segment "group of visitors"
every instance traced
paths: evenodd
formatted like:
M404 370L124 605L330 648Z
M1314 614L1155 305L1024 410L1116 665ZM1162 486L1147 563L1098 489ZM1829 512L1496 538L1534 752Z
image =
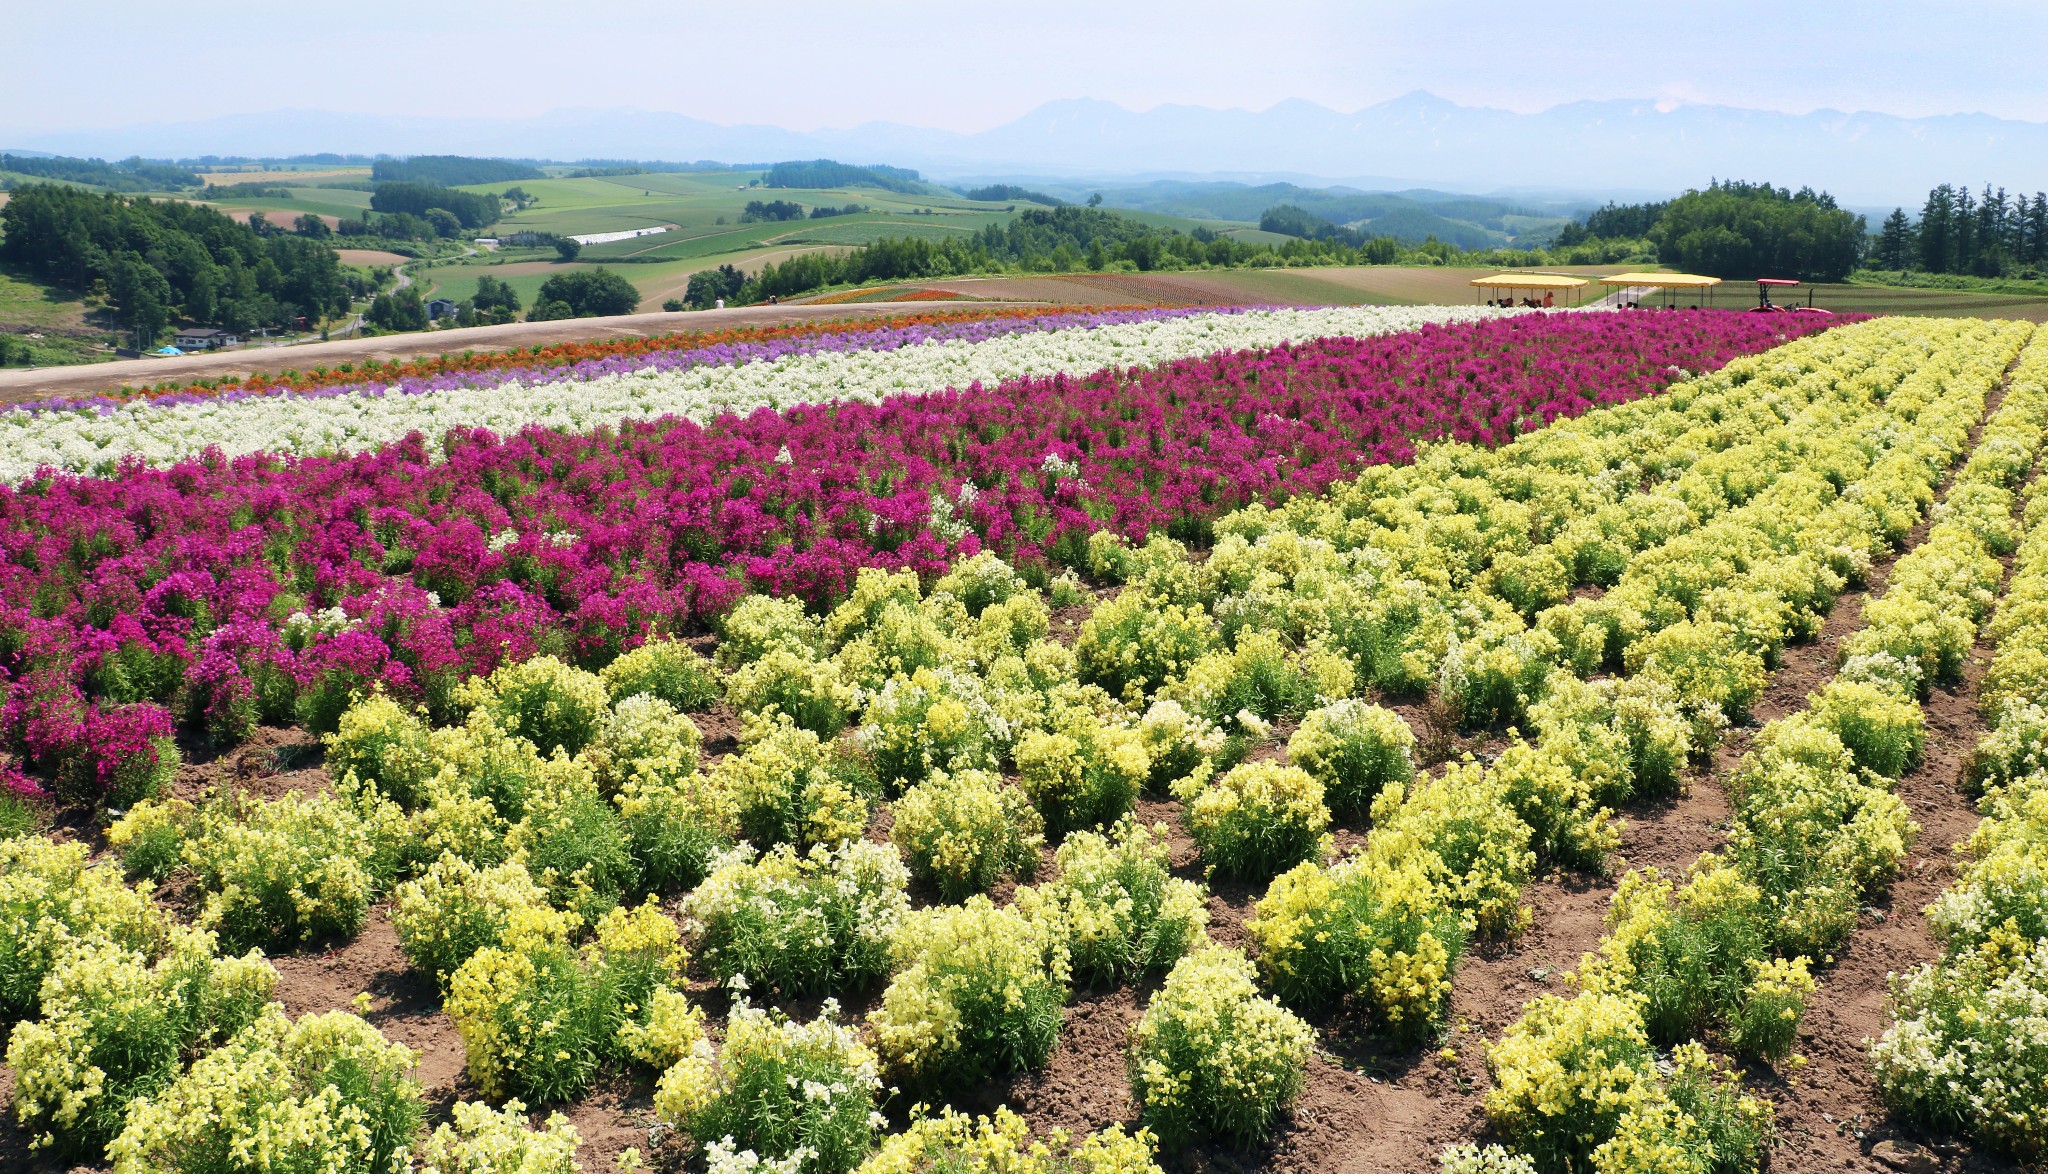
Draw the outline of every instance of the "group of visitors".
M1554 294L1550 291L1545 291L1540 302L1530 297L1523 297L1518 301L1511 296L1495 300L1489 300L1486 304L1491 307L1507 309L1512 308L1546 309L1554 307Z

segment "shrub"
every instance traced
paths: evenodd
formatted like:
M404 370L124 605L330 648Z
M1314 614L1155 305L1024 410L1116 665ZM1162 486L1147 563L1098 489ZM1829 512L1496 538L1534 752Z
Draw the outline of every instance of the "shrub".
M1396 1038L1415 1039L1435 1024L1450 995L1452 976L1468 936L1458 914L1450 907L1422 869L1412 863L1398 866L1360 855L1328 869L1306 862L1275 878L1246 927L1259 952L1260 966L1274 992L1287 1004L1305 1012L1323 1008L1348 995L1357 998L1376 1026Z
M919 668L911 676L890 678L868 704L866 721L859 733L859 742L873 763L876 774L885 783L914 784L933 772L994 768L1009 737L1008 726L989 703L978 678L948 669Z
M183 847L183 857L207 895L196 920L204 927L218 931L230 948L288 949L324 938L353 936L361 927L372 902L395 876L399 846L388 827L370 821L339 796L306 797L295 791L268 801L244 801L234 796L215 798L199 806Z
M702 880L714 855L731 846L735 819L730 798L699 774L677 782L645 781L638 777L626 781L614 800L642 889L660 894L686 890Z
M1526 1005L1522 1019L1510 1026L1486 1056L1494 1081L1484 1100L1488 1122L1533 1159L1540 1170L1582 1169L1594 1151L1615 1134L1625 1112L1663 1100L1657 1085L1654 1055L1634 1006L1626 996L1587 992L1568 999L1543 994Z
M627 1020L644 1020L655 988L674 981L686 960L674 924L651 903L635 911L614 910L598 923L596 940L576 952L560 944L527 942L481 949L456 971L444 1006L464 1042L468 1075L488 1098L531 1095L544 1102L565 1101L585 1089L602 1060L620 1054L625 1045L622 1029Z
M645 1022L630 1017L621 1026L619 1044L624 1054L663 1073L689 1055L705 1037L703 1011L690 1002L685 994L663 984L654 987L649 995Z
M743 663L726 682L727 703L748 716L778 713L821 738L833 738L844 729L856 707L855 688L844 680L837 661L816 659L780 647L767 650L760 658Z
M453 1122L440 1124L420 1149L421 1174L581 1174L574 1155L582 1142L575 1127L559 1112L550 1114L542 1131L530 1128L525 1104L515 1099L495 1111L482 1102L462 1101L452 1107Z
M1324 804L1322 785L1304 770L1266 761L1239 765L1195 794L1186 809L1190 831L1210 869L1220 875L1243 878L1268 877L1320 854L1325 849L1330 815Z
M983 551L955 564L954 568L935 582L933 591L947 593L958 599L970 617L980 617L985 610L1031 590L1022 577L1008 564L991 552Z
M1366 812L1381 789L1388 783L1406 783L1414 774L1410 756L1416 739L1405 720L1392 711L1349 698L1309 712L1288 742L1288 759L1322 784L1329 807L1340 815L1353 818Z
M1966 771L1969 782L1980 792L2009 786L2031 775L2048 773L2048 705L2038 701L2016 701L2009 704L1999 716L1995 728L1978 742Z
M1191 664L1183 676L1169 686L1171 693L1196 713L1220 723L1235 720L1235 715L1247 712L1266 719L1300 715L1322 698L1349 696L1355 687L1350 666L1341 656L1313 647L1303 654L1290 652L1275 632L1249 630L1239 635L1235 649L1209 653Z
M440 769L426 724L415 714L379 692L351 706L340 718L335 732L325 736L326 766L337 780L348 773L406 808L418 804L422 785Z
M1388 785L1372 808L1374 831L1368 843L1368 853L1391 864L1411 864L1422 869L1472 931L1497 938L1513 935L1525 925L1528 916L1518 899L1535 867L1530 830L1508 803L1501 782L1470 760L1450 765L1438 778Z
M934 1088L1037 1067L1045 1061L1057 1040L1068 979L1066 958L1049 929L1010 908L999 908L978 894L960 906L942 906L910 915L896 934L893 953L900 968L869 1019L875 1047L885 1066L922 1087Z
M549 772L550 760L542 758L530 741L507 731L488 711L473 711L464 724L435 732L435 751L443 766L430 786L449 794L465 793L488 800L502 820L513 823L523 818L529 797L540 787Z
M1447 1146L1439 1155L1439 1174L1538 1174L1536 1166L1527 1156L1511 1152L1497 1145L1478 1146L1470 1143Z
M0 1022L11 1022L35 1013L40 1004L40 990L62 944L68 941L100 941L154 956L166 942L172 921L152 899L148 885L130 888L113 867L88 865L88 848L79 842L59 844L39 835L0 840Z
M1132 1031L1128 1065L1132 1091L1145 1121L1170 1148L1210 1137L1247 1145L1269 1134L1276 1116L1290 1104L1301 1089L1314 1035L1306 1023L1257 992L1252 964L1235 950L1213 947L1194 952L1175 966Z
M1924 745L1925 718L1917 702L1875 684L1835 681L1807 701L1812 720L1836 734L1862 768L1896 780L1919 762Z
M1070 836L1056 854L1058 877L1044 885L1017 891L1015 907L1036 922L1051 926L1061 947L1068 953L1072 974L1081 981L1113 984L1133 976L1164 971L1206 938L1207 911L1201 886L1169 876L1170 849L1163 824L1149 830L1126 817L1109 836L1083 831Z
M1150 761L1149 788L1163 794L1171 791L1175 784L1225 752L1227 738L1212 722L1189 713L1177 700L1159 699L1148 708L1138 727L1141 745Z
M86 714L79 753L59 779L57 791L60 797L73 798L121 811L155 795L174 778L183 759L174 741L174 726L168 713L159 705L144 703L110 708L95 708Z
M757 720L748 724L740 751L721 760L711 771L712 784L731 802L738 835L760 847L789 842L799 846L834 845L862 835L868 820L867 800L857 787L848 761L812 733L779 716L771 721Z
M109 827L107 833L109 847L119 857L128 877L162 881L180 864L186 834L193 821L195 809L188 801L173 798L165 801L147 800L137 805Z
M947 901L958 901L975 892L984 892L1008 875L1028 879L1035 873L1043 838L1043 821L1024 794L987 771L965 770L951 775L941 772L908 789L893 806L892 841L905 857L913 875L934 885Z
M638 887L640 875L618 811L600 796L586 768L558 757L546 766L543 781L529 798L525 817L512 828L506 843L512 858L525 866L556 906L574 912L589 924Z
M657 698L681 712L695 712L709 707L720 695L720 686L709 662L686 645L675 640L653 639L621 655L600 671L600 678L614 706L629 698L644 694Z
M792 1169L807 1174L847 1174L868 1154L880 1119L875 1107L880 1086L876 1058L851 1029L836 1022L837 1004L828 999L819 1018L805 1025L741 1003L729 1014L723 1047L715 1051L702 1041L663 1075L654 1094L657 1114L701 1142L743 1146L768 1159L794 1159Z
M1669 1086L1627 1109L1617 1121L1614 1134L1593 1151L1590 1168L1602 1174L1713 1174L1718 1171L1757 1170L1765 1160L1772 1140L1772 1111L1768 1103L1742 1094L1725 1071L1717 1067L1698 1044L1684 1044L1673 1050Z
M414 1052L391 1043L364 1021L343 1011L308 1016L292 1023L275 1005L223 1047L204 1056L161 1093L132 1103L125 1128L108 1149L118 1174L164 1171L197 1174L242 1168L248 1154L266 1153L265 1170L331 1170L340 1174L383 1174L394 1167L394 1157L413 1140L424 1114L419 1087L406 1076L418 1060Z
M1862 895L1883 886L1896 871L1918 829L1898 796L1862 781L1848 751L1832 733L1796 715L1766 728L1747 764L1733 782L1738 807L1728 855L1770 897L1776 914L1775 943L1782 951L1817 956L1829 951L1852 929Z
M637 778L653 783L671 784L687 778L697 770L703 736L695 724L667 701L649 694L635 694L620 701L598 737L582 756L604 796L614 795L630 780Z
M1619 846L1619 829L1611 821L1611 812L1595 799L1588 775L1575 771L1562 756L1516 740L1502 752L1489 769L1505 800L1532 830L1531 843L1540 861L1594 870L1603 870L1607 855Z
M2042 1075L2048 1056L2040 1037L2040 1009L2048 1000L2048 945L2024 941L2009 930L1975 952L1909 972L1895 983L1896 1021L1870 1050L1884 1102L1906 1119L1936 1132L1969 1135L2002 1151L2027 1160L2048 1151L2048 1127L2043 1124L2048 1095Z
M577 915L560 913L548 904L547 895L520 863L507 863L484 869L454 855L444 855L420 876L397 887L391 918L402 950L412 966L430 976L443 992L460 966L481 949L507 945L517 950L529 945L565 946L578 923Z
M1183 674L1216 643L1213 622L1199 606L1166 603L1140 590L1128 590L1100 606L1082 624L1075 645L1082 682L1099 685L1130 703Z
M6 1055L15 1077L14 1105L20 1125L32 1134L31 1149L57 1148L72 1156L96 1160L121 1129L130 1100L155 1093L176 1077L184 1057L193 1049L217 1044L255 1020L276 986L277 972L257 954L225 960L214 957L212 935L179 929L165 954L152 966L140 952L102 939L65 943L43 987L42 1018L15 1026Z
M1071 830L1109 826L1129 812L1151 769L1139 732L1107 723L1085 709L1074 707L1059 713L1051 730L1034 730L1019 738L1014 753L1020 785L1042 814L1049 835L1060 836Z
M967 1117L947 1108L937 1117L917 1116L903 1132L884 1138L879 1147L859 1168L859 1174L1162 1174L1154 1158L1154 1139L1143 1129L1133 1136L1115 1124L1076 1143L1065 1131L1055 1130L1035 1142L1024 1119L1005 1108L998 1108L993 1117Z
M1769 682L1761 654L1741 646L1733 630L1723 623L1689 621L1672 625L1631 645L1626 657L1629 670L1671 686L1683 706L1713 709L1732 721L1741 719Z
M717 859L708 878L686 900L685 909L702 934L704 965L722 981L740 977L796 995L864 986L887 974L891 939L908 910L906 870L892 847L856 840L835 851L816 845L805 855L784 844L759 857L745 844Z
M718 665L728 671L760 660L775 650L790 651L808 658L817 656L822 643L822 626L818 620L808 615L801 598L751 594L741 598L719 624L720 642L715 652Z
M1627 874L1619 884L1608 918L1609 933L1580 969L1583 989L1637 997L1648 1038L1665 1046L1718 1035L1743 1055L1779 1060L1789 1055L1806 999L1815 988L1804 959L1774 960L1769 957L1771 915L1758 888L1711 855L1696 863L1691 881L1678 891L1653 868Z
M1772 959L1752 963L1752 978L1729 1036L1736 1053L1778 1062L1792 1055L1800 1019L1817 985L1803 956L1792 959Z
M558 748L574 756L597 737L610 713L610 696L603 681L595 675L570 666L551 656L543 656L497 669L487 678L466 682L459 691L460 702L487 712L506 732L530 740L544 756Z

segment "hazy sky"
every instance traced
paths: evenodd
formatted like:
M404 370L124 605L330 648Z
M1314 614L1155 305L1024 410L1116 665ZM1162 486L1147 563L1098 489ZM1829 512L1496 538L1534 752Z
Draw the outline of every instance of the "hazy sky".
M653 0L362 0L310 6L239 0L0 0L0 25L9 43L0 68L0 129L36 133L300 108L381 114L528 115L565 107L640 107L731 123L770 123L800 130L884 120L970 132L1001 124L1052 98L1097 97L1140 110L1168 102L1259 109L1292 97L1349 111L1420 87L1456 101L1530 111L1581 98L1648 97L1803 111L1821 107L1918 115L1974 111L2048 121L2040 55L2048 40L2048 4L2035 0L1975 0L1967 5L1909 0L1628 0L1364 2L1253 0L1120 3L1109 0L833 0L736 0L715 4Z

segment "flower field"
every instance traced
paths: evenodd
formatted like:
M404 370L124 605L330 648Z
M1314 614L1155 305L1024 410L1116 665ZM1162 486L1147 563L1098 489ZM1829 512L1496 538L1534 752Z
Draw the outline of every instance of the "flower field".
M2033 475L2048 428L2048 342L2025 323L1462 311L1120 311L943 318L478 362L0 414L0 833L0 995L12 1105L0 1159L31 1169L356 1171L1073 1172L1381 1166L1454 1172L1735 1171L1923 1158L1990 1166L2047 1152L2048 866L2037 861L2048 754L2048 516Z

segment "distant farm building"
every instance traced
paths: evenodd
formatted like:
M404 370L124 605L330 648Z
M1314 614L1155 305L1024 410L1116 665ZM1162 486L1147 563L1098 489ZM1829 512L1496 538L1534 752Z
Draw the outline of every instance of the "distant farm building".
M175 334L175 345L182 350L206 350L237 346L240 342L239 336L224 330L208 327L179 329Z
M455 301L445 298L435 298L427 301L426 306L427 313L430 320L439 320L445 317L454 317L458 312L458 305Z

